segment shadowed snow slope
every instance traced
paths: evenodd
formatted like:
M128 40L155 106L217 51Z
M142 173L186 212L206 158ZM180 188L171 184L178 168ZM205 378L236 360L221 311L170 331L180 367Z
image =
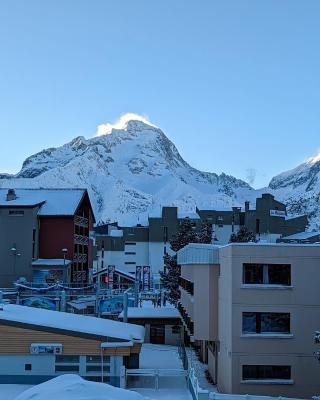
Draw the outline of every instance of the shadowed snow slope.
M15 400L143 400L144 398L140 394L130 391L118 388L105 384L87 381L76 375L63 375L29 389L17 396Z

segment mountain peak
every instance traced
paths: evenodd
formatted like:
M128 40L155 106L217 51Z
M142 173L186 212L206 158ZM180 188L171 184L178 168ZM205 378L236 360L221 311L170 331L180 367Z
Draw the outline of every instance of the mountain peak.
M97 129L96 136L110 135L114 130L121 130L130 132L134 131L138 131L147 130L151 128L158 128L150 122L147 118L141 115L133 113L126 113L119 118L115 123L110 123L102 124L98 125Z

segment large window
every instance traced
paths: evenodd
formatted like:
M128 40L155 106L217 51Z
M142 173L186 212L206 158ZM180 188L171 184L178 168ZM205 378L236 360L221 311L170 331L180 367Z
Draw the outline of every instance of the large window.
M56 355L55 360L55 372L79 372L79 356L77 355Z
M291 286L291 264L249 264L245 263L247 264L243 264L243 283L246 284L272 285L276 285Z
M273 365L242 365L242 379L245 380L291 380L291 366Z
M243 312L242 317L242 332L245 334L290 334L290 313L279 313L257 312Z

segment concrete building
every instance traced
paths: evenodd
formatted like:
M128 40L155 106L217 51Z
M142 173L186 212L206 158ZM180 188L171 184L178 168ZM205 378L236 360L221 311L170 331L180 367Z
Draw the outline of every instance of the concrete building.
M65 373L74 373L90 380L107 382L115 386L121 386L121 376L123 379L123 367L139 368L139 356L144 337L144 327L98 318L16 305L2 305L0 309L0 383L31 384L38 384Z
M239 243L222 246L190 244L178 252L178 261L181 266L181 301L179 305L186 336L199 350L202 360L208 363L210 373L220 392L308 398L320 392L319 366L313 354L316 349L313 343L313 333L319 329L320 313L319 285L320 279L320 246L308 244L287 244Z
M199 229L204 222L212 225L212 241L216 244L225 244L229 242L231 234L237 232L241 226L245 226L256 234L257 240L270 242L274 242L281 237L305 231L308 221L306 216L291 218L287 216L286 205L275 200L271 194L263 194L261 198L257 198L255 209L251 209L248 201L243 210L239 207L234 207L230 210L201 210L197 208L195 213L180 213L177 207L163 207L160 216L149 216L148 226L119 227L116 223L95 227L96 256L94 262L94 270L100 270L110 265L114 265L116 269L134 275L137 266L150 266L155 286L159 286L159 271L163 271L164 263L163 257L166 253L171 254L170 241L177 233L182 220L186 218L190 219L194 225L195 230Z
M88 193L85 189L0 189L0 287L10 287L14 281L23 276L30 283L33 279L39 283L56 279L63 280L68 276L65 269L70 266L69 279L73 282L87 282L90 268L92 268L92 245L89 239L89 232L93 229L94 217Z

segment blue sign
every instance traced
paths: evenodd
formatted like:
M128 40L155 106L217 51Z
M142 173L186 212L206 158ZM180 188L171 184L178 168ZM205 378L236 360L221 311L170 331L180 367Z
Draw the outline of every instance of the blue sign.
M22 299L21 304L25 306L33 307L37 308L41 308L49 310L56 310L56 303L57 302L52 299L44 297L38 296L33 296L35 297L30 297Z

